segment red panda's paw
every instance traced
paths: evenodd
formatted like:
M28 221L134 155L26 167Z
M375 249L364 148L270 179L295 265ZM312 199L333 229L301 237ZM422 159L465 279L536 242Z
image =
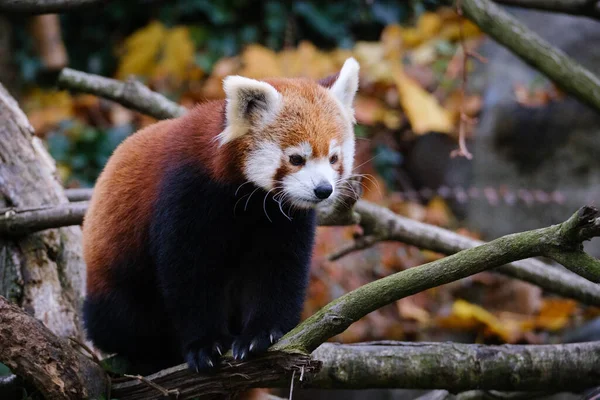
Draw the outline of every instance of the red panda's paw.
M261 330L257 332L243 334L237 337L233 343L232 350L234 359L239 360L244 360L251 354L259 354L265 352L270 346L281 338L282 334L280 330L276 328L268 330Z
M190 370L198 372L205 371L215 368L220 363L220 357L228 351L230 347L230 343L224 343L215 341L211 344L206 344L206 341L196 341L187 347L185 358L186 361Z

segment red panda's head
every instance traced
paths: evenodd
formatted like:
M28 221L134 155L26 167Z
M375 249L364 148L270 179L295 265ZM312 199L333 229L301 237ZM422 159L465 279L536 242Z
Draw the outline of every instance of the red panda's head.
M226 128L216 138L221 146L228 145L240 150L240 167L245 178L259 187L278 195L279 201L294 207L308 208L320 203L333 201L352 172L354 155L354 112L352 104L358 85L359 64L351 57L344 64L337 77L325 80L320 83L305 78L277 79L259 81L238 76L227 77L224 81L224 89L227 97L226 116Z

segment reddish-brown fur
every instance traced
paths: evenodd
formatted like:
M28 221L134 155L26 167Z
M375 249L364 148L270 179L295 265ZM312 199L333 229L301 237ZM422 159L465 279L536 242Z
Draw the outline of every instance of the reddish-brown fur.
M108 274L112 264L119 255L137 251L139 244L144 242L162 174L168 164L182 159L199 163L207 169L215 180L234 181L243 180L242 168L246 155L255 143L255 137L251 132L219 148L214 138L225 129L225 102L221 100L201 104L180 118L162 121L139 131L123 142L117 149L97 181L94 194L84 221L84 255L88 268L88 293L104 293L111 290ZM305 141L311 143L315 157L327 156L331 139L337 139L340 144L343 138L343 118L340 108L324 87L310 80L298 78L267 80L283 95L284 105L276 120L262 134L281 143L281 147L294 146ZM282 177L296 167L283 163L276 176ZM342 163L338 162L337 167L341 173Z

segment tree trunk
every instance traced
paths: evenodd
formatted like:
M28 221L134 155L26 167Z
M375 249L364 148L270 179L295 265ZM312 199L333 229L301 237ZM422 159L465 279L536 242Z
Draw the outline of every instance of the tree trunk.
M81 248L81 229L77 226L41 232L17 238L0 238L0 295L7 297L40 320L56 335L81 337L78 314L84 293L85 271ZM0 159L0 212L9 213L12 207L31 208L68 203L62 187L55 175L55 164L43 146L41 141L33 135L33 130L17 103L0 83Z

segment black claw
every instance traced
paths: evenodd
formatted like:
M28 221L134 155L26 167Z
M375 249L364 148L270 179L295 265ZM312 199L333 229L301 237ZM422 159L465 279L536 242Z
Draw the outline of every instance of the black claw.
M259 354L264 352L283 335L276 329L272 329L250 334L246 334L242 335L235 340L233 344L233 355L235 360L244 360L251 354Z
M220 356L229 349L231 342L228 338L220 341L215 341L210 344L206 344L206 341L199 342L195 342L188 346L185 355L185 360L192 371L200 372L210 370L214 368L219 364Z

